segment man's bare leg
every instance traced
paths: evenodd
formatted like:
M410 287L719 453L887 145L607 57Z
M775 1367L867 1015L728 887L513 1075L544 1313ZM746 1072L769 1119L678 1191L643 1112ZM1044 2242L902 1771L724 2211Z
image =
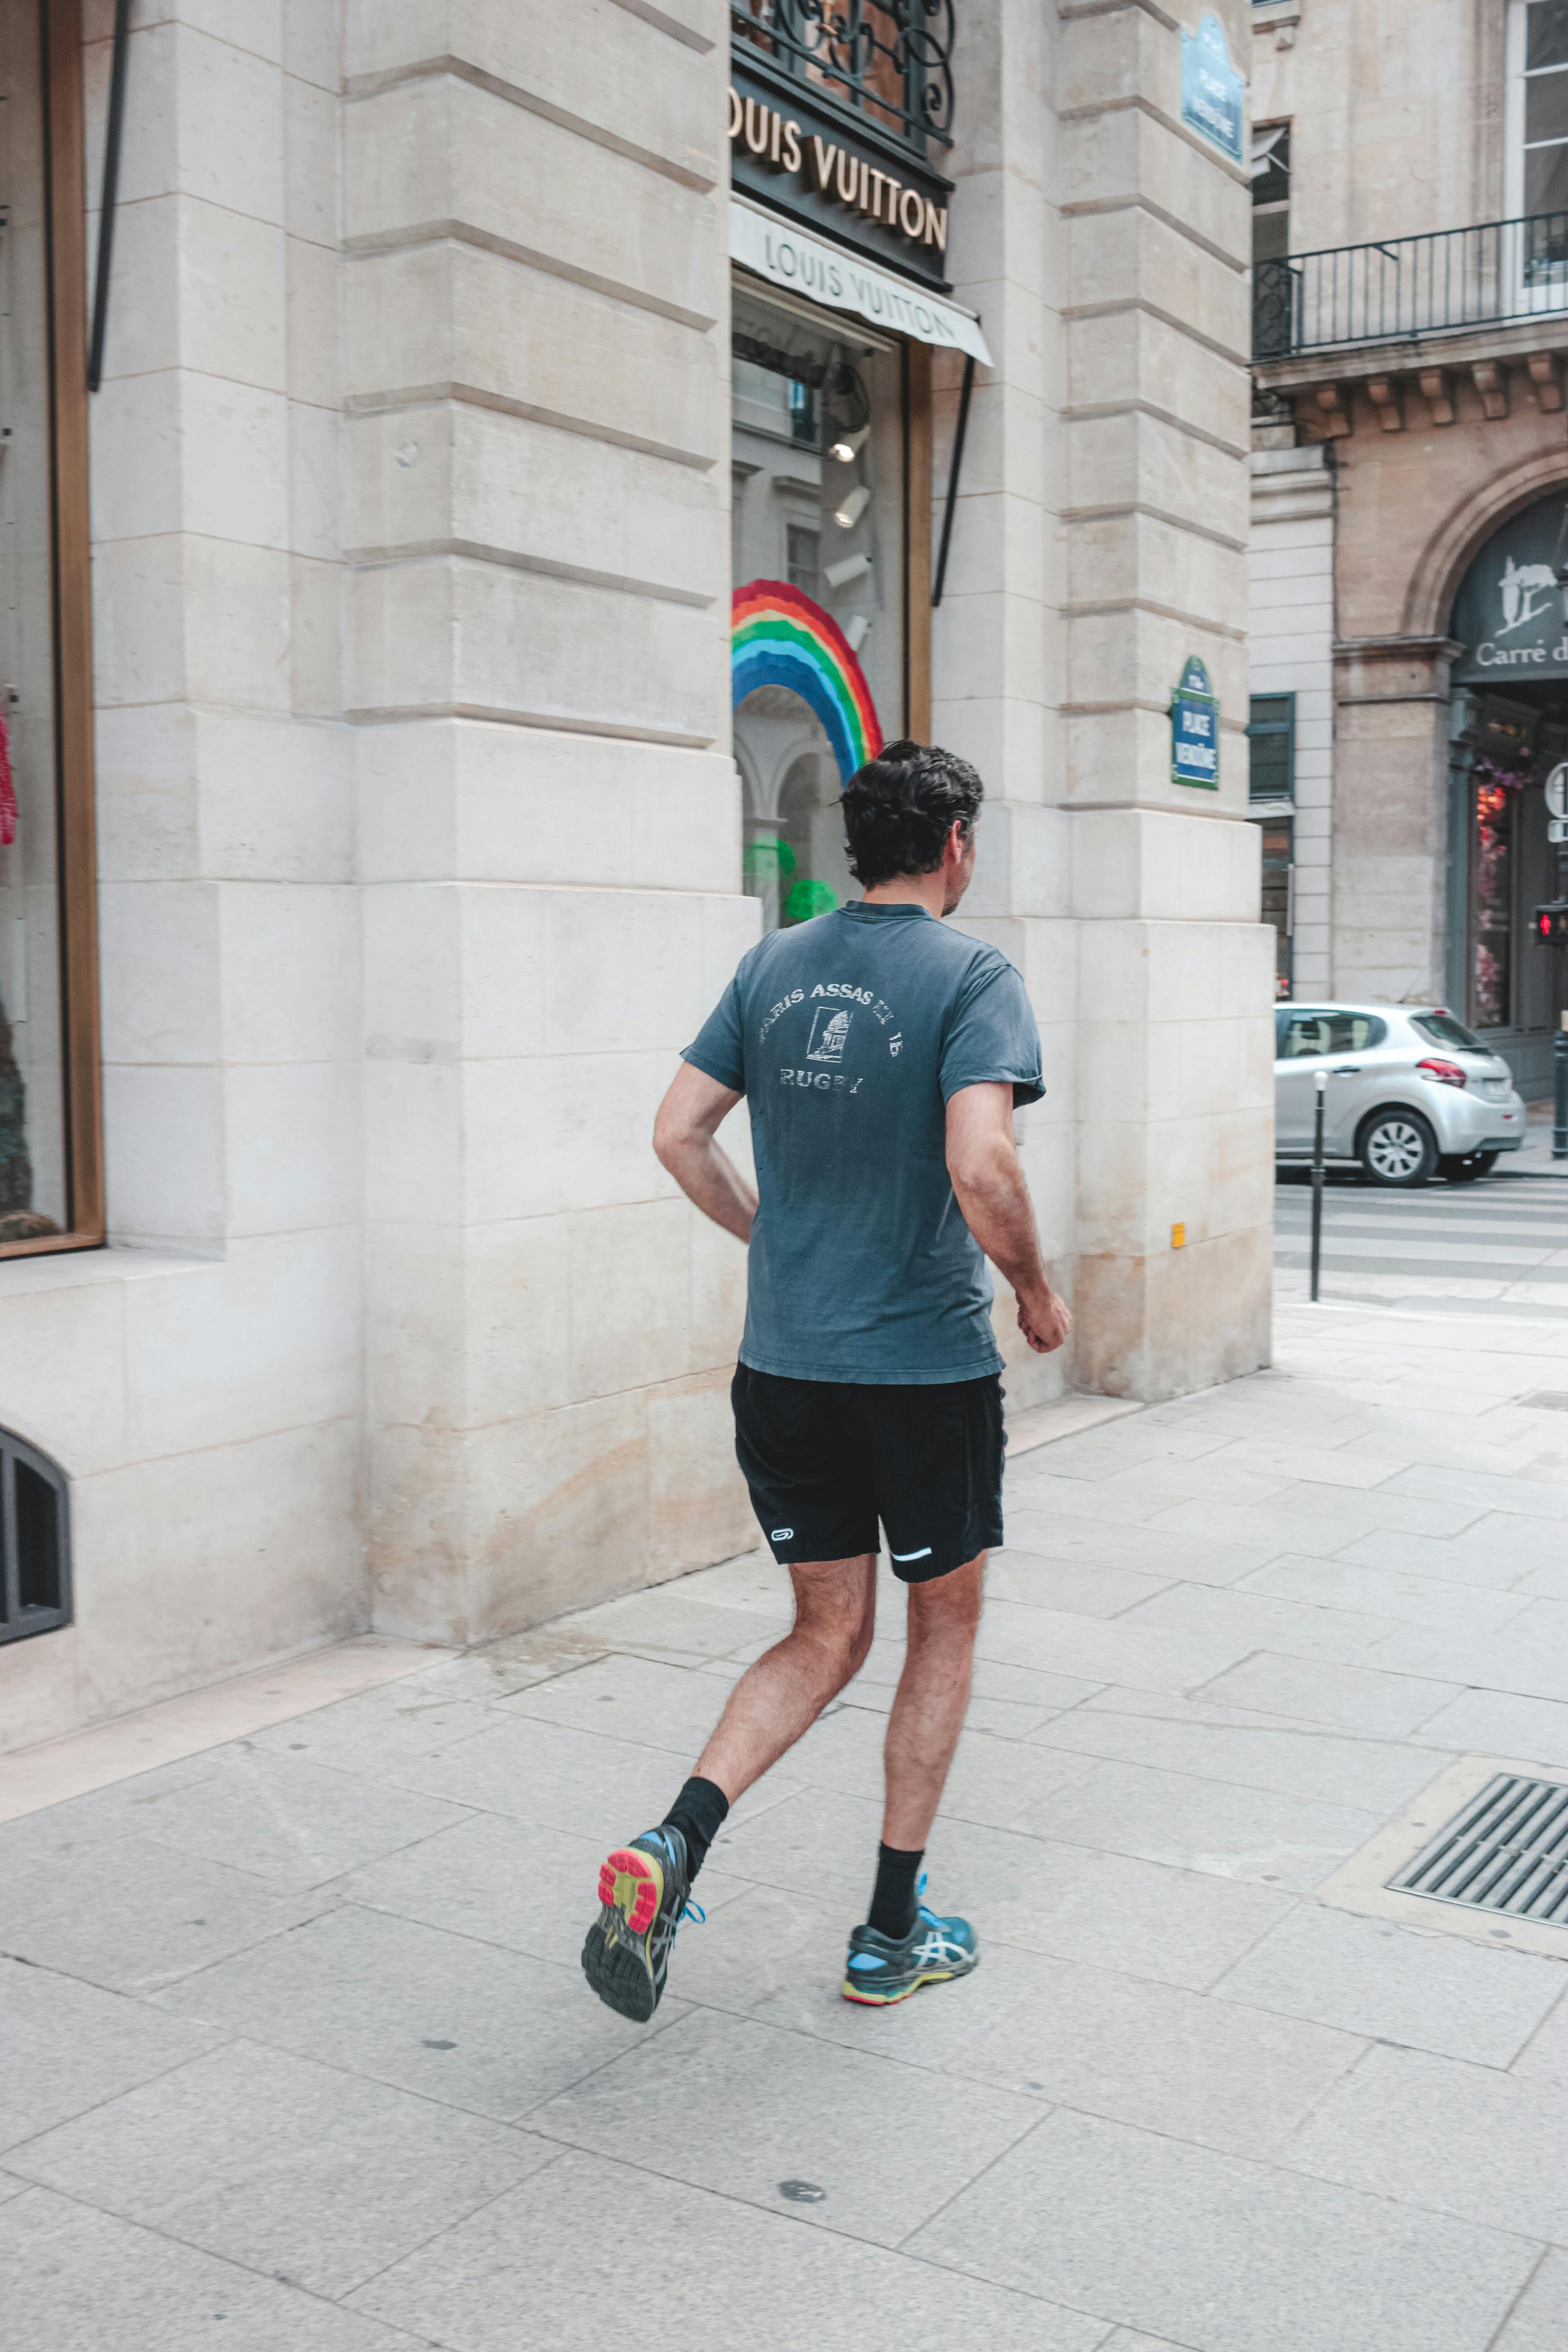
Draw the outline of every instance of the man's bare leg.
M924 1985L968 1974L978 1962L978 1948L969 1922L921 1909L920 1865L965 1717L970 1690L973 1643L980 1616L985 1557L984 1553L948 1574L908 1589L908 1654L891 1709L885 1743L886 1799L882 1838L868 1919L850 1936L843 1992L852 2001L883 2006L904 2000Z
M841 1560L791 1566L796 1614L791 1632L749 1668L737 1684L695 1768L695 1775L718 1786L731 1805L808 1730L825 1707L859 1670L871 1646L875 1625L876 1559L869 1554Z
M736 1685L697 1766L661 1824L610 1853L599 1874L600 1914L584 1943L583 1966L590 1985L609 2008L639 2022L651 2017L662 1992L669 1951L691 1885L731 1803L800 1738L862 1665L874 1635L877 1558L869 1555L790 1567L796 1616L790 1633L751 1666Z
M908 1654L890 1714L885 1745L886 1792L883 1841L888 1847L912 1852L925 1847L968 1708L974 1639L980 1619L985 1557L984 1553L947 1575L908 1587Z

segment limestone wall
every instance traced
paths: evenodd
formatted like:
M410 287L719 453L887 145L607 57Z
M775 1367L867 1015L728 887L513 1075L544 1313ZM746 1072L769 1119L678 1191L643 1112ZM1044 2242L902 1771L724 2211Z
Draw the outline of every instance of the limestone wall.
M0 1650L0 1745L16 1745L363 1627L369 1608L363 1549L359 910L353 883L352 748L340 687L338 38L334 0L217 10L188 1L135 10L104 383L90 412L103 1045L110 1249L0 1265L0 1416L71 1475L77 1620L68 1630ZM96 208L112 5L95 0L86 12L89 202Z
M1255 695L1291 694L1295 697L1293 993L1299 999L1331 994L1334 700L1334 476L1326 446L1255 448L1252 457L1252 524L1248 563L1250 592L1250 687ZM1288 441L1286 434L1264 431L1258 439Z
M1516 208L1508 198L1503 161L1504 6L1468 0L1265 0L1250 15L1251 110L1255 122L1291 122L1291 251L1304 252L1497 220Z
M1065 321L1063 434L1066 661L1063 755L1044 793L1068 814L1077 974L1079 1384L1119 1393L1158 1397L1221 1380L1268 1360L1272 1213L1272 935L1258 923L1258 842L1246 818L1249 185L1243 173L1180 122L1180 28L1147 8L1088 5L1063 10L1060 97ZM1169 701L1187 656L1201 655L1221 701L1221 789L1213 796L1172 783ZM1237 5L1220 10L1234 57L1246 66L1249 11Z
M0 1266L0 1416L67 1467L76 1512L77 1626L0 1651L0 1744L23 1742L364 1626L479 1639L749 1546L755 1536L732 1460L726 1391L742 1307L743 1255L687 1207L648 1150L656 1099L759 920L740 889L740 789L729 751L727 38L723 0L144 1L136 11L108 374L92 415L110 1250ZM1268 1354L1270 957L1246 808L1246 179L1179 123L1179 27L1149 6L971 0L962 10L952 269L997 357L978 377L945 602L934 619L934 734L978 761L991 794L969 923L1019 962L1039 1010L1051 1093L1022 1129L1044 1234L1079 1316L1070 1360L1013 1361L1016 1408L1061 1383L1162 1396L1253 1367ZM1211 797L1170 782L1170 692L1189 654L1206 661L1223 704L1222 790ZM87 73L97 141L112 7L92 0ZM945 488L958 378L939 371L936 488Z
M725 8L711 0L674 16L585 0L572 8L430 0L349 10L344 159L352 653L366 937L367 1385L376 1623L450 1639L482 1637L744 1547L752 1528L730 1448L727 1389L742 1303L743 1253L691 1212L648 1148L654 1108L687 1043L755 931L757 908L739 894L739 794L728 750L728 307Z

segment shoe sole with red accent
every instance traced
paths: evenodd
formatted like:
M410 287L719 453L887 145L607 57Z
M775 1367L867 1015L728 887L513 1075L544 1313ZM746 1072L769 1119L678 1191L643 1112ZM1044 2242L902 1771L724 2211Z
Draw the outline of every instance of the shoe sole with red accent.
M601 1914L588 1933L582 1954L583 1969L592 1988L605 2005L635 2022L648 2021L656 2008L663 1986L656 1982L647 1941L658 1919L667 1881L659 1860L634 1845L612 1851L600 1869L598 1886Z

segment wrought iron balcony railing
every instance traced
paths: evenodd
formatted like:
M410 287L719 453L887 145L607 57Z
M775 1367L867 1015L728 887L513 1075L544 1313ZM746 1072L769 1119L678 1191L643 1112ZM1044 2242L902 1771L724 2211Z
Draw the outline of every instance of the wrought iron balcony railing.
M954 0L731 0L731 41L738 57L766 58L781 69L813 85L813 95L847 111L920 156L952 143Z
M1340 348L1438 335L1568 313L1568 213L1561 212L1260 261L1254 267L1253 355L1256 362L1276 362Z

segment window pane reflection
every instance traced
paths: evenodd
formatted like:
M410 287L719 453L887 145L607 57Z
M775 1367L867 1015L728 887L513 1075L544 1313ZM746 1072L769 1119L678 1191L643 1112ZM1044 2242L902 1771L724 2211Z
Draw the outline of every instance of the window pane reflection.
M1478 1029L1506 1027L1510 1017L1512 859L1515 795L1502 782L1488 780L1475 784L1472 850L1470 1022Z
M53 653L48 291L39 9L10 6L0 12L0 76L5 135L0 138L0 1244L46 1237L68 1223L60 968Z
M738 284L733 303L732 576L738 589L780 583L799 599L801 653L822 688L816 699L774 677L742 694L734 709L734 743L745 808L744 890L763 902L768 929L804 921L858 894L846 858L838 799L863 736L871 747L901 731L903 690L903 445L901 352L870 338L852 318L815 314L772 302ZM841 695L847 675L856 715L847 735L829 736L821 693Z

